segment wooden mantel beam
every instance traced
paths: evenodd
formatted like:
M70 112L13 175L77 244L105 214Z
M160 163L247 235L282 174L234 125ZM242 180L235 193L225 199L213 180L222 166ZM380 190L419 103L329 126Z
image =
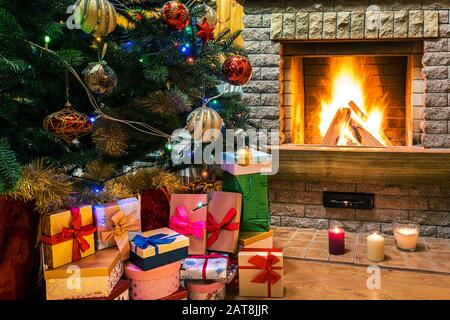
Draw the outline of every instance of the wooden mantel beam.
M279 150L279 170L275 178L296 179L313 182L368 183L401 184L435 184L450 185L450 149L426 149L418 147L394 147L378 148L356 147L333 147L310 145L293 145L285 144L275 148Z

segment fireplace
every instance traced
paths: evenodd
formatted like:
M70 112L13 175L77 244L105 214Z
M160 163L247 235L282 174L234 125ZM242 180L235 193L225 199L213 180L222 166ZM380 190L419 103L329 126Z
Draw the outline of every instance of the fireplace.
M245 0L244 5L244 47L254 68L253 78L244 88L244 100L250 107L251 123L255 128L280 129L280 169L278 174L270 179L270 198L273 221L275 225L325 228L334 220L339 220L355 231L362 231L370 229L388 230L392 221L399 218L417 221L423 224L422 233L431 236L450 237L450 160L450 26L448 1L387 1L343 1ZM322 201L322 192L343 192L369 193L374 195L374 208L367 211L352 209L324 208Z
M419 135L420 119L413 119L412 86L421 79L413 79L412 74L417 66L413 66L414 56L404 55L330 55L304 56L296 54L295 45L288 45L294 47L285 49L292 55L284 55L283 63L284 81L283 101L285 130L284 134L286 143L338 146L367 146L374 147L397 146L408 146L419 143ZM415 128L416 140L412 141Z

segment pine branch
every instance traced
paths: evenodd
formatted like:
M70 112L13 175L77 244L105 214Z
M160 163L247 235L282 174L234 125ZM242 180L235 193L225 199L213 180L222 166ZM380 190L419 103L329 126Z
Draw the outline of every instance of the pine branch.
M21 38L24 37L25 33L23 29L21 27L16 20L9 12L2 8L0 8L0 33L7 34L12 34L16 36Z
M4 69L8 70L8 69L12 72L16 74L18 74L24 72L27 68L27 63L24 61L19 59L13 60L8 59L5 57L1 55L0 56L0 61L7 67ZM0 64L1 66L1 62Z
M4 139L0 139L0 193L5 193L13 191L15 189L16 185L20 178L20 173L21 169L19 164L14 153L11 149L7 140L3 138Z

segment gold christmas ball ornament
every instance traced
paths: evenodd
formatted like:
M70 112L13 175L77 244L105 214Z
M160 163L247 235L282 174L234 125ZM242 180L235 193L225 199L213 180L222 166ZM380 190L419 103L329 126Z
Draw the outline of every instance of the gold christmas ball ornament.
M210 143L216 140L219 136L223 125L223 121L219 114L214 110L206 106L203 106L196 109L190 113L187 120L187 124L186 129L190 132L192 136L195 141L201 141L204 143Z
M117 24L117 12L113 5L107 0L78 0L75 5L75 10L74 14L75 22L86 33L98 37L103 37L113 32Z
M194 12L200 12L204 13L197 17L197 24L204 24L206 20L207 21L210 27L214 29L216 27L218 20L216 11L213 8L206 4L200 4L195 6L192 10Z
M107 65L105 61L90 63L88 67L83 70L82 74L84 78L85 83L91 92L98 94L107 95L112 93L118 84L118 78L116 74L112 68Z
M44 119L43 126L46 131L57 137L62 139L68 143L73 143L77 142L79 138L90 133L92 130L92 124L87 115L86 115L75 110L69 102L67 102L64 108L61 110L51 114Z

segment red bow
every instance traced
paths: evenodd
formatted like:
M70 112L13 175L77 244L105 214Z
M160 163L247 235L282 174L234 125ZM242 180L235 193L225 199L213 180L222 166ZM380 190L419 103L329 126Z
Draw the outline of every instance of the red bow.
M41 240L42 242L53 245L70 240L73 240L72 257L72 261L76 261L81 259L81 252L85 252L91 247L85 238L85 236L92 234L96 231L96 227L92 226L93 225L82 226L82 221L80 212L80 208L76 207L70 209L72 218L71 223L71 228L63 227L61 232L51 237L42 235Z
M212 234L208 237L207 244L208 248L214 244L218 238L221 230L224 229L229 231L238 230L239 228L239 222L231 222L232 219L237 215L237 211L233 208L231 208L220 223L217 223L212 214L208 212L207 219L207 232Z
M268 282L268 297L271 297L271 286L277 282L281 279L281 275L272 270L280 270L283 268L273 266L281 260L277 256L273 255L269 252L267 258L259 255L254 256L248 260L249 263L255 265L257 269L263 269L263 271L254 278L251 282L254 283L263 283ZM248 266L249 267L244 266L240 266L239 269L254 269L254 267Z
M229 261L227 256L222 255L214 253L210 253L212 254L204 255L195 255L189 256L189 258L198 259L204 259L204 262L202 268L202 279L205 280L206 280L206 270L208 263L209 259L227 259L227 266L229 265Z

